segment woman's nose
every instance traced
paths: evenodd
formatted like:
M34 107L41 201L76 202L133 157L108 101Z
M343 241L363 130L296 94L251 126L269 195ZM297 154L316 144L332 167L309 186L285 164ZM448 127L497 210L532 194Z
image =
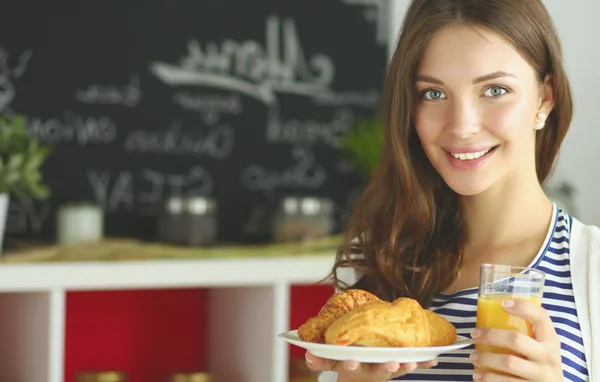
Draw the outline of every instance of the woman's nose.
M480 132L480 127L479 114L476 106L470 100L454 100L451 105L450 114L448 121L448 129L451 134L458 138L465 138Z

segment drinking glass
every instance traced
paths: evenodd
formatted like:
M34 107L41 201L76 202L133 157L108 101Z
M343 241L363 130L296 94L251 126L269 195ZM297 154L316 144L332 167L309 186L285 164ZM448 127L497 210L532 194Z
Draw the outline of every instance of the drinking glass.
M505 311L501 304L503 300L513 300L522 299L531 301L541 306L544 285L546 274L542 271L532 268L511 266L496 264L482 264L480 270L480 279L478 297L476 323L476 328L490 328L516 330L533 337L532 324L524 319L510 314ZM476 350L482 352L489 352L509 354L516 354L510 349L484 345L477 345Z

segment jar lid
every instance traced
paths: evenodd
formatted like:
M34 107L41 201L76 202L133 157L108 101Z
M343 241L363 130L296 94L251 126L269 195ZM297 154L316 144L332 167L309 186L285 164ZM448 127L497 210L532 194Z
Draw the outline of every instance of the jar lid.
M329 214L333 212L333 203L330 199L315 197L285 197L282 202L282 208L284 213L288 215L316 215Z
M186 212L191 215L203 215L212 214L216 209L216 203L214 199L205 197L195 196L191 196L186 198L185 207Z
M197 372L195 373L178 373L174 374L171 378L171 382L210 382L211 378L209 374L201 372Z
M182 197L178 196L174 196L170 197L166 200L165 207L168 213L172 215L177 215L182 213L184 209L184 200Z

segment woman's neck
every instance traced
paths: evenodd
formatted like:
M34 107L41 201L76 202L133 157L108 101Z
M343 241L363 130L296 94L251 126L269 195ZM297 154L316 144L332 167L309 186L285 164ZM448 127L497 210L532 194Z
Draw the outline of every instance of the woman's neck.
M514 265L532 260L545 238L552 214L552 204L537 181L527 181L523 179L511 179L511 182L503 182L478 195L461 197L461 214L465 223L466 232L464 249L465 261L472 262L486 261L502 262Z

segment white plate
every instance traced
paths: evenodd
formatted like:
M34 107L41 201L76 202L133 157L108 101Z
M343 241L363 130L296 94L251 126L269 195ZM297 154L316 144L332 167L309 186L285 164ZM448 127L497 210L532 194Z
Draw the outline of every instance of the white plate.
M399 362L397 363L419 362L423 362L436 359L441 354L467 347L474 342L468 337L458 336L454 344L448 346L434 347L416 347L412 348L402 347L370 347L348 346L341 346L307 342L300 340L297 334L297 330L280 333L279 337L289 343L308 350L313 354L318 357L341 361L351 360L359 362L372 363Z

